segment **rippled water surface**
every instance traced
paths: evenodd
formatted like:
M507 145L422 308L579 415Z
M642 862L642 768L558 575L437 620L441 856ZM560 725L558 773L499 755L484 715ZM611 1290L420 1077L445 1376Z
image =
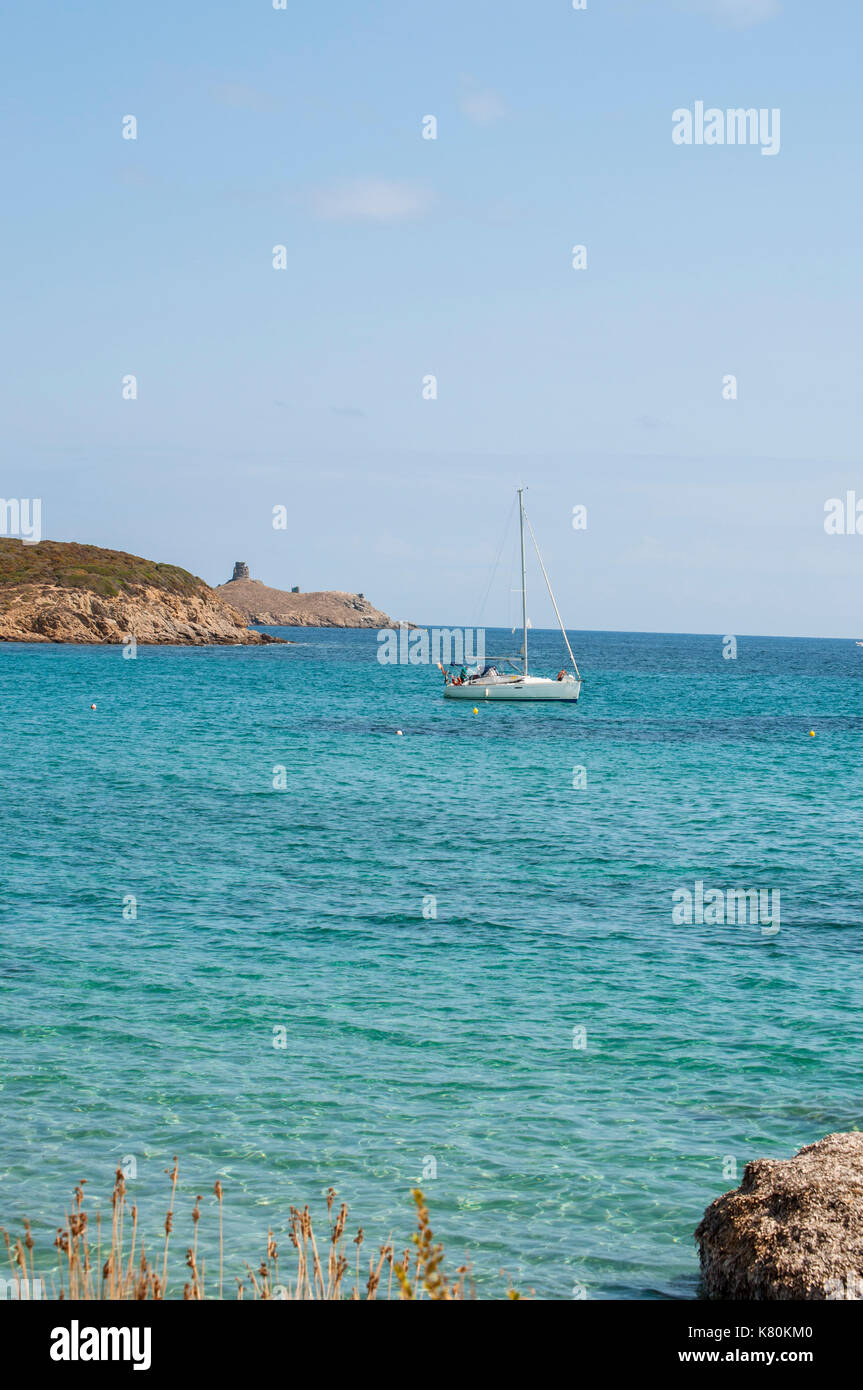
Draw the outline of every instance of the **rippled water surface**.
M575 642L586 683L577 708L444 702L436 669L379 666L374 632L293 630L296 645L258 649L140 648L134 662L114 648L1 647L3 849L0 891L0 1224L17 1229L26 1214L47 1252L75 1180L89 1178L90 1206L108 1195L115 1166L134 1158L133 1193L157 1242L172 1154L181 1156L177 1246L189 1244L193 1197L221 1177L226 1193L226 1251L231 1276L260 1256L268 1224L283 1238L290 1203L323 1209L322 1191L332 1182L374 1247L391 1233L404 1244L413 1222L409 1189L421 1179L451 1264L469 1258L482 1292L501 1292L500 1270L541 1297L694 1297L698 1285L692 1231L708 1201L737 1182L747 1158L788 1155L799 1145L860 1124L863 650L848 642L740 638L737 661L723 660L721 638L583 633ZM674 925L671 893L699 879L708 887L779 889L782 930L767 936L758 925ZM531 634L536 666L554 672L561 660L552 634ZM199 1234L212 1269L217 1221L207 1194Z

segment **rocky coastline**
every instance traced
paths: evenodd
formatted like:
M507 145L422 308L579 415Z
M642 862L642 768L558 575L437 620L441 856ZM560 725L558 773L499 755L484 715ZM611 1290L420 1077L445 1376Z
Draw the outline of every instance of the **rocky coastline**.
M180 568L93 546L47 541L30 546L17 539L1 538L0 543L0 642L106 644L119 644L130 638L141 644L200 645L261 645L281 640L249 629L244 618L199 578Z

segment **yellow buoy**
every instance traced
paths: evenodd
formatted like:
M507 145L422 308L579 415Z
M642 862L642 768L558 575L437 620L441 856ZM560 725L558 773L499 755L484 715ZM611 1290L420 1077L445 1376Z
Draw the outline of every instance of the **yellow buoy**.
M478 707L473 707L472 713L473 712L474 714L478 713Z
M812 730L810 732L810 737L815 737L815 732L816 731Z

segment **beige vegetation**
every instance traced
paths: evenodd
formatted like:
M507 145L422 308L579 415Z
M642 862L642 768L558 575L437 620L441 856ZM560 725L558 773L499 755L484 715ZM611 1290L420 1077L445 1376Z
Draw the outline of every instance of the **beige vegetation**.
M186 1248L182 1291L169 1280L169 1255L175 1247L174 1212L179 1171L176 1157L167 1175L171 1182L170 1200L156 1255L146 1254L137 1206L129 1202L123 1170L118 1168L112 1194L110 1230L97 1211L94 1223L84 1205L84 1181L76 1187L73 1205L54 1239L60 1265L56 1276L45 1280L36 1261L30 1222L24 1222L25 1235L13 1240L2 1230L13 1282L22 1298L31 1297L39 1279L46 1298L104 1300L145 1300L227 1298L223 1251L223 1190L220 1180L214 1186L219 1216L219 1267L209 1275L197 1245L201 1197L197 1196L192 1214L193 1240ZM362 1227L352 1238L347 1236L348 1206L336 1203L336 1190L327 1190L327 1231L319 1246L308 1209L290 1208L288 1269L280 1268L280 1254L272 1229L267 1232L266 1251L254 1268L247 1264L245 1277L232 1280L234 1297L267 1300L463 1300L470 1292L467 1267L460 1267L452 1279L443 1271L444 1248L434 1241L423 1193L416 1188L417 1228L408 1247L398 1253L391 1239L365 1255ZM505 1297L520 1297L509 1287Z
M272 1229L267 1230L265 1250L258 1262L225 1284L222 1183L217 1181L219 1269L208 1271L197 1242L202 1197L197 1195L191 1215L191 1243L185 1246L184 1274L176 1278L178 1236L175 1230L175 1204L179 1171L176 1157L169 1171L170 1198L161 1233L148 1254L137 1205L129 1201L123 1169L116 1170L109 1222L85 1208L84 1181L75 1188L74 1201L53 1241L57 1252L47 1277L43 1258L37 1257L30 1222L24 1221L24 1234L13 1239L1 1227L13 1286L26 1299L41 1285L41 1297L95 1300L196 1300L231 1297L270 1300L462 1300L476 1295L466 1265L450 1276L444 1271L444 1247L434 1239L424 1195L416 1188L417 1229L403 1250L390 1239L368 1251L362 1227L348 1236L348 1208L330 1187L326 1197L326 1231L319 1243L308 1208L290 1208L288 1263L281 1259ZM863 1300L863 1133L836 1133L801 1149L792 1160L756 1160L746 1165L740 1188L720 1196L708 1207L695 1235L700 1247L703 1287L708 1298L774 1300ZM511 1300L522 1297L509 1285L500 1295Z

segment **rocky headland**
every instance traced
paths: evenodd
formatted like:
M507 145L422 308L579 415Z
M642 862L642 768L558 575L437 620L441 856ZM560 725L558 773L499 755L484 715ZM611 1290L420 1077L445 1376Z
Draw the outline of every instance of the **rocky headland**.
M804 1148L789 1160L758 1159L746 1165L740 1187L711 1202L694 1235L699 1245L703 1287L708 1297L727 1300L863 1300L863 1132L833 1133Z
M0 641L120 644L129 635L142 644L211 645L257 645L281 640L249 630L243 616L199 578L177 567L90 545L49 541L28 545L17 539L0 538Z
M248 567L242 562L236 562L232 578L214 590L249 622L265 626L306 626L386 629L398 626L389 616L374 607L363 595L337 591L318 591L303 593L268 587L259 580L250 578Z

